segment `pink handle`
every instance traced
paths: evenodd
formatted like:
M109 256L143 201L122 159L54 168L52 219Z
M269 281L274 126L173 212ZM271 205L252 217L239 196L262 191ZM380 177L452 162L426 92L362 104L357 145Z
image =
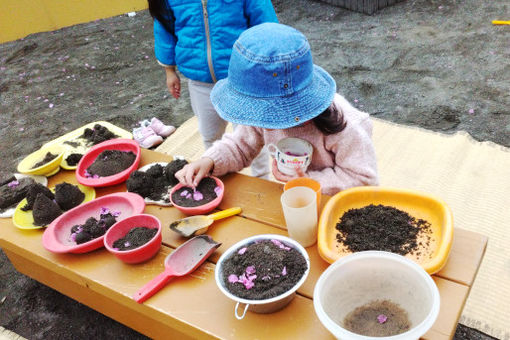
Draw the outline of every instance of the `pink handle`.
M165 286L168 281L174 276L169 271L165 270L165 271L161 273L141 288L133 297L134 300L139 303L142 303L153 295Z

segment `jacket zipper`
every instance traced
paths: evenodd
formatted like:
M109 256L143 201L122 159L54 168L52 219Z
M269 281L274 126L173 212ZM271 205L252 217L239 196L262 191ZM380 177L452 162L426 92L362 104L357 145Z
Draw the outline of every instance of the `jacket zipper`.
M210 72L212 79L215 84L216 80L216 77L214 71L212 60L212 54L210 37L209 26L209 22L207 8L207 0L201 0L202 2L205 30L207 45L207 59Z

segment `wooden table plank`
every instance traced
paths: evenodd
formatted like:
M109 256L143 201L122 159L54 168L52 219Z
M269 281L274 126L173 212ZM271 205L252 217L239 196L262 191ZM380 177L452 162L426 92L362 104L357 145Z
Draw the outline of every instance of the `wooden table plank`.
M315 282L328 264L319 257L316 246L307 248L311 261L311 270L308 278L290 305L279 312L267 315L248 313L244 320L238 322L233 315L234 303L220 293L214 281L214 264L225 250L238 241L250 236L262 233L286 234L284 219L280 209L281 184L236 174L223 177L227 193L219 208L223 209L233 206L241 206L243 210L242 217L236 216L215 222L208 234L223 244L212 257L194 273L188 277L175 279L161 291L142 305L136 303L130 298L139 288L163 270L164 257L185 240L167 228L172 221L186 216L173 207L147 206L145 211L158 217L163 223L163 247L156 257L143 264L133 265L124 264L103 249L85 254L53 254L43 248L41 242L42 230L23 231L14 227L9 219L0 219L0 245L18 270L127 325L153 338L166 338L170 334L183 338L251 338L255 334L261 338L332 338L320 323L314 312L312 299ZM487 241L487 237L456 228L452 251L446 266L434 279L440 291L442 307L438 319L424 339L447 339L452 337L461 312L483 256ZM170 161L171 157L143 149L141 165L158 161ZM49 179L49 187L61 182L76 183L74 172L63 171ZM125 183L111 187L97 189L97 196L119 191L125 191ZM323 196L323 205L329 197ZM265 323L272 327L259 327Z

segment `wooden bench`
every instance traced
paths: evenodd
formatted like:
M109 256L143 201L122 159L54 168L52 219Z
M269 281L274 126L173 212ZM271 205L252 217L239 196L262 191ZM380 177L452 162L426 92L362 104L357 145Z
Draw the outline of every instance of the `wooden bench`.
M164 257L185 241L168 228L169 223L185 216L174 207L147 206L145 212L157 216L163 223L163 244L159 253L146 263L131 265L125 264L107 252L104 248L85 254L53 254L42 247L41 238L44 230L24 231L15 227L10 219L0 219L0 246L18 271L152 338L206 338L247 339L256 337L263 339L329 339L333 337L322 325L315 314L312 299L314 285L320 275L329 265L319 257L316 246L307 248L311 261L311 270L309 276L296 297L285 309L273 314L248 313L241 322L234 317L234 302L223 295L216 286L214 278L215 263L223 252L239 240L256 234L269 233L286 235L285 222L281 211L279 198L283 190L281 184L238 174L231 174L222 178L225 184L225 196L219 208L239 206L243 209L242 215L216 221L207 234L223 244L198 270L186 277L174 279L163 289L143 304L136 303L131 297L136 291L164 269ZM445 267L433 277L439 289L441 297L441 310L436 323L423 339L449 339L453 337L459 318L483 257L488 239L482 235L456 228L450 257ZM171 156L143 149L141 166L155 161L171 161ZM62 171L49 179L49 187L64 181L76 183L73 171ZM125 190L125 184L97 189L97 196ZM329 198L323 195L322 204Z

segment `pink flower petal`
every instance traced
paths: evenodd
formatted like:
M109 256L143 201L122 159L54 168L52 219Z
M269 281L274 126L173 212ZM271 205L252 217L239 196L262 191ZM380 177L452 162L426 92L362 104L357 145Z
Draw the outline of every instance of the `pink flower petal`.
M230 276L229 274L228 281L231 283L235 283L239 281L239 278L236 276L238 275L232 274Z
M246 252L247 248L248 247L245 247L241 248L238 252L239 255L242 255Z
M282 270L282 274L283 276L287 275L287 270L285 265Z
M386 322L387 320L387 316L383 314L379 314L381 315L378 315L377 320L380 324L382 324Z
M255 273L256 271L255 267L253 266L248 266L246 269L246 273L249 275Z

